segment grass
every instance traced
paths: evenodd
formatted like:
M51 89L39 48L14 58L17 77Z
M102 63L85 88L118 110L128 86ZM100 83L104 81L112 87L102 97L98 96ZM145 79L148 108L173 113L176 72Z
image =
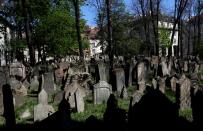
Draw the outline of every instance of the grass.
M37 105L37 99L35 99L32 97L30 97L26 96L24 104L22 106L18 107L15 109L16 123L19 124L20 123L21 124L25 124L27 122L26 119L21 118L20 119L21 114L27 110L28 109L31 114L32 115L28 118L27 119L32 118L33 118L34 106Z
M179 110L179 116L184 118L190 121L194 120L193 119L192 110L192 108L190 108L183 110Z
M165 94L168 99L172 102L175 103L176 101L175 91L174 93L172 90L168 89L166 89Z

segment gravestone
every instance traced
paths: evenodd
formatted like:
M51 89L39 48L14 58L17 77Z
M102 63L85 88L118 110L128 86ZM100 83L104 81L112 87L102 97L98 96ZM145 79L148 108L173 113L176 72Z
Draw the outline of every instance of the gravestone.
M184 61L184 65L183 70L184 72L188 72L188 61Z
M16 63L11 63L9 67L9 72L10 76L17 76L21 78L21 80L25 78L26 76L26 72L25 67L22 63L18 62L14 62Z
M122 90L122 89L125 85L125 73L123 69L124 68L117 68L113 70L115 71L114 72L116 77L116 89L120 94Z
M142 97L144 94L144 93L139 90L137 90L133 93L132 98L132 105L130 106L132 106L140 101Z
M31 81L30 86L30 90L33 91L38 91L39 89L39 83L37 75L36 77L35 75Z
M169 72L167 63L164 61L162 62L161 63L161 64L163 76L170 75Z
M138 83L139 89L139 91L143 93L144 93L145 89L146 89L146 85L145 81L141 81Z
M140 62L139 64L138 62L137 69L137 82L139 83L141 81L145 81L145 76L146 78L145 73L145 66L144 62Z
M152 84L154 89L157 89L157 83L156 79L153 78L152 80Z
M107 75L105 75L109 72L107 72L105 63L101 62L98 64L99 72L100 80L103 81L107 81Z
M94 92L93 90L94 96L94 104L102 104L103 102L107 102L107 101L109 97L112 92L112 89L111 84L110 86L107 82L103 81L99 81L99 83L95 84L94 87Z
M170 81L171 85L171 90L175 92L176 92L176 88L177 82L178 81L177 78L173 77L172 77Z
M158 79L158 86L160 91L164 94L165 94L165 89L166 87L165 82L166 78L165 77L161 77L159 78Z
M43 89L42 89L38 96L38 106L37 104L34 108L34 122L43 120L44 119L51 115L53 112L54 114L54 108L52 106L48 105L48 96L45 90Z
M69 101L71 109L72 108L76 108L76 103L75 94L78 89L79 89L81 97L85 97L86 96L86 92L84 88L79 84L79 79L78 75L73 75L71 79L72 79L70 84L66 85L64 89L65 93L65 99L67 99Z
M180 88L180 99L179 97L180 103L180 110L184 110L190 108L191 108L191 93L190 95L191 87L191 81L183 74L179 80Z
M159 63L159 59L158 56L152 56L151 60L151 64L156 65Z
M54 79L53 73L45 73L41 76L44 76L41 78L45 80L42 81L44 81L43 86L43 88L48 94L54 92L55 88Z
M83 97L81 93L81 92L80 88L77 88L76 92L74 94L75 98L76 108L77 112L80 112L78 113L83 112L84 112L84 107L85 105Z

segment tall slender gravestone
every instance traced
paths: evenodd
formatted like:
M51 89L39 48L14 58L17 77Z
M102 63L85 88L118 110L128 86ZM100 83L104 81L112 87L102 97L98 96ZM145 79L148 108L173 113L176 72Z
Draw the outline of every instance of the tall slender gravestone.
M107 72L105 63L101 62L98 64L99 72L100 80L103 81L107 81L107 75L105 75L109 72Z
M123 69L124 68L118 68L114 69L114 72L116 76L116 89L120 94L122 90L122 89L125 85L125 73Z
M50 105L48 105L48 96L45 90L43 89L42 89L38 96L38 106L37 104L34 108L34 121L40 121L46 118L53 113L54 113L54 108Z

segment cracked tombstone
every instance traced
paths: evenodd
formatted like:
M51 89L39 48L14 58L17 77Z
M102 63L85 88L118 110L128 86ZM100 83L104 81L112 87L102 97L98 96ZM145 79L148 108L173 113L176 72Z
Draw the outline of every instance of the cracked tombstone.
M45 90L43 89L42 89L38 96L38 106L37 104L34 108L34 122L39 121L41 121L49 116L54 113L54 108L50 105L48 105L48 96Z
M107 102L107 101L109 97L112 92L112 88L111 85L104 81L99 81L99 83L95 84L94 87L94 93L93 91L94 97L94 104L102 104L103 102Z

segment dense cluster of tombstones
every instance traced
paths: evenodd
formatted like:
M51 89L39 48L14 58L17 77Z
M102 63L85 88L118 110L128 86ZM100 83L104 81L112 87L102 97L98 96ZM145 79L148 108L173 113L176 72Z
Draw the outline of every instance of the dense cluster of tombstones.
M16 127L14 108L22 105L29 92L36 93L38 98L38 103L34 108L34 123L31 127L53 127L74 130L84 127L88 129L110 129L129 130L132 128L140 128L145 129L147 125L156 129L161 125L170 128L177 127L181 129L191 127L200 127L203 122L203 111L201 99L203 98L202 84L203 78L203 65L197 57L190 57L183 59L178 59L174 57L169 58L156 56L148 57L141 56L128 59L121 57L115 58L113 67L111 83L109 85L109 62L107 57L101 57L80 63L73 61L40 63L33 67L26 67L22 62L15 62L5 67L0 67L0 114L4 116L6 120L6 126L11 127ZM108 105L104 114L103 121L98 121L95 116L90 116L85 123L73 122L69 114L73 111L80 112L85 112L85 104L84 99L88 94L93 94L92 97L94 104L100 104L104 102ZM138 87L131 96L129 108L128 112L118 107L117 97L124 99L129 99L127 88L131 86ZM186 110L192 108L193 113L193 117L191 121L186 120L178 115L180 110ZM55 111L53 107L48 103L49 94L57 91L53 98L53 102L57 101L61 103L58 106L58 111ZM165 95L166 90L170 90L176 94L176 100L173 104ZM21 116L23 118L30 117L30 112L26 110Z

